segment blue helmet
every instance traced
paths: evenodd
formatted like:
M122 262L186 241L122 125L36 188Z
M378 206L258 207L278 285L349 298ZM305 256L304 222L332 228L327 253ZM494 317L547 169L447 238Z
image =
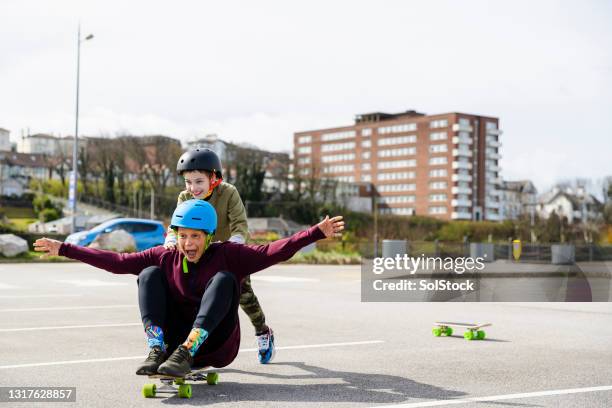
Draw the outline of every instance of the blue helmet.
M213 206L204 200L194 199L190 199L178 205L173 214L171 221L171 228L175 229L179 227L202 230L211 236L216 231L217 223L217 215Z

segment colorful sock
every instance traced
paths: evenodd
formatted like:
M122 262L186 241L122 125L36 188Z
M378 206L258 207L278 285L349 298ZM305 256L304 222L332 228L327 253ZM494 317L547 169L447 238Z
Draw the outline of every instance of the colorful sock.
M201 328L193 328L190 333L187 339L183 344L188 350L191 356L194 357L197 351L202 344L208 336L208 332Z
M150 325L145 328L145 333L147 337L148 348L152 348L156 346L160 347L164 353L166 350L166 346L164 342L164 336L162 328L154 325Z

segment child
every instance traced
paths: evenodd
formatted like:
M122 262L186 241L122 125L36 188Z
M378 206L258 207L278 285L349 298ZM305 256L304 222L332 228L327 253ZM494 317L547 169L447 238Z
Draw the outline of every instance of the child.
M216 231L212 239L216 241L228 241L244 244L248 233L246 212L238 192L234 186L222 181L222 172L221 161L215 152L206 148L199 148L186 151L179 159L177 165L177 173L185 178L186 189L179 194L177 205L194 198L204 200L212 204L218 214L218 223ZM275 353L273 330L265 324L265 316L251 285L250 277L247 276L242 283L240 299L240 305L251 321L255 329L258 347L258 359L261 364L269 363L274 357ZM164 245L168 249L175 248L177 240L175 231L169 227Z
M240 328L238 314L239 284L245 277L290 258L300 249L320 239L339 237L344 229L342 217L326 218L316 225L292 236L264 245L247 245L228 242L210 244L209 236L215 232L217 222L215 209L209 203L199 200L188 200L175 208L171 223L178 235L178 250L168 250L159 246L137 253L119 253L77 246L46 238L39 239L34 243L35 250L50 255L60 255L81 261L113 273L132 273L138 275L138 302L149 348L149 355L138 367L136 373L140 375L162 374L181 378L188 374L193 366L225 367L231 363L238 354L240 343ZM181 273L187 264L190 269L189 274Z

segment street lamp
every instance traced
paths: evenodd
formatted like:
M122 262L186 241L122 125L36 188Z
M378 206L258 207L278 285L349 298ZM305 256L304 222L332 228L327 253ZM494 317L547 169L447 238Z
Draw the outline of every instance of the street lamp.
M80 26L79 23L78 31L77 54L77 66L76 89L76 107L75 130L73 150L73 169L70 180L69 201L73 216L72 219L72 233L76 232L76 221L77 199L77 179L78 161L77 157L78 145L78 133L79 111L79 93L80 71L80 47L82 42L90 40L94 37L92 34L87 35L84 39L81 39Z

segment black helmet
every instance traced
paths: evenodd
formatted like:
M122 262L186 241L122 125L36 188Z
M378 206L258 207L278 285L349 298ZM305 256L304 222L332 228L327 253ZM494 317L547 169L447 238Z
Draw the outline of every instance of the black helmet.
M196 170L203 171L210 171L215 173L218 178L222 178L222 171L221 162L217 154L209 148L197 148L186 151L179 159L177 165L177 172L179 175L186 171L192 171Z

